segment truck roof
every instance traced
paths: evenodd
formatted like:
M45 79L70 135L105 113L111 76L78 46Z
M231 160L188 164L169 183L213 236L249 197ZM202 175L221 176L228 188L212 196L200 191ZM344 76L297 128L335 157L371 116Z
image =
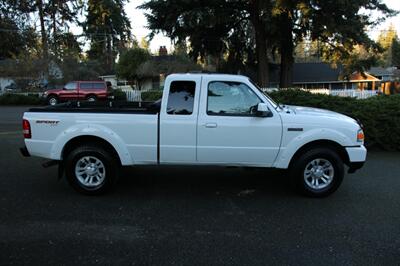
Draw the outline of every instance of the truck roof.
M238 79L243 79L248 80L249 78L249 77L241 75L227 74L220 73L204 72L206 73L200 72L190 72L188 73L176 73L168 75L167 78L179 79L179 78L191 76L208 76L206 77L212 76L217 78L226 79L233 79L231 78Z

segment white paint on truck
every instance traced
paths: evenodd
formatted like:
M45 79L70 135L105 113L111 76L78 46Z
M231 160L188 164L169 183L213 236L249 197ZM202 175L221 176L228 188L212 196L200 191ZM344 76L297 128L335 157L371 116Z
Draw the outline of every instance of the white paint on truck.
M26 112L22 118L30 122L31 138L25 138L25 144L30 155L56 160L63 160L63 151L66 144L75 137L92 136L100 138L112 145L116 152L122 165L175 164L272 167L284 169L288 168L293 157L305 145L318 141L328 141L342 147L348 159L348 164L365 162L367 153L359 134L363 134L359 124L353 119L344 115L321 109L292 106L279 106L271 99L260 91L247 77L236 75L208 74L173 74L166 78L165 85L159 112L147 113L115 112L101 111L88 111L84 108L69 112L56 109ZM183 105L182 110L173 110L173 104Z

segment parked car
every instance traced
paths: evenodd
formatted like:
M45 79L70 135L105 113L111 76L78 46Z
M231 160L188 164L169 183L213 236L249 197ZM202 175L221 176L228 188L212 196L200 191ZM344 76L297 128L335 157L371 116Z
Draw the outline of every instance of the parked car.
M61 102L69 101L74 100L80 100L95 101L99 100L106 99L111 95L111 90L104 81L73 81L68 83L61 89L54 89L46 91L43 96L45 97L49 105L55 105Z
M345 164L349 167L348 172L352 173L363 166L367 152L364 146L364 135L362 127L356 120L341 114L321 109L293 106L283 106L276 103L267 95L263 94L249 78L242 76L215 74L174 74L166 77L162 100L151 104L119 103L85 103L33 108L23 116L23 127L26 147L20 149L23 155L44 157L52 160L49 164L58 163L61 176L65 172L68 181L77 191L88 194L101 194L110 189L116 180L119 167L133 165L207 165L286 168L302 193L316 197L327 196L335 191L341 183L345 172Z

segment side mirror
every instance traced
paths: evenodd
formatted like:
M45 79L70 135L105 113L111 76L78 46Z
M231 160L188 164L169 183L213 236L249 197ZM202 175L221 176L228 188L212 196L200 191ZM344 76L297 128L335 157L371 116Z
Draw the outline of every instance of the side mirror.
M262 117L270 117L272 116L272 112L269 109L267 104L265 103L259 103L257 107L257 116Z

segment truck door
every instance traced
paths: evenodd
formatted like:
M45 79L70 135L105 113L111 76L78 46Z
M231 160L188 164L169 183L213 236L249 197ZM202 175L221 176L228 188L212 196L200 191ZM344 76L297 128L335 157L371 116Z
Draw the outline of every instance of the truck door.
M272 117L258 117L255 112L257 104L268 101L249 83L224 81L216 81L209 77L204 77L202 81L202 90L201 101L199 112L197 138L198 136L197 159L200 164L223 164L242 165L263 166L267 167L272 165L279 151L281 140L282 126L280 116L272 107Z
M161 112L160 117L160 163L183 164L192 164L196 162L197 119L199 96L201 80L201 76L196 77L190 74L190 77L183 77L178 80L167 80L165 86L166 90L163 95Z
M78 96L78 83L76 82L68 82L64 87L62 91L60 91L59 96L61 100L76 100Z

